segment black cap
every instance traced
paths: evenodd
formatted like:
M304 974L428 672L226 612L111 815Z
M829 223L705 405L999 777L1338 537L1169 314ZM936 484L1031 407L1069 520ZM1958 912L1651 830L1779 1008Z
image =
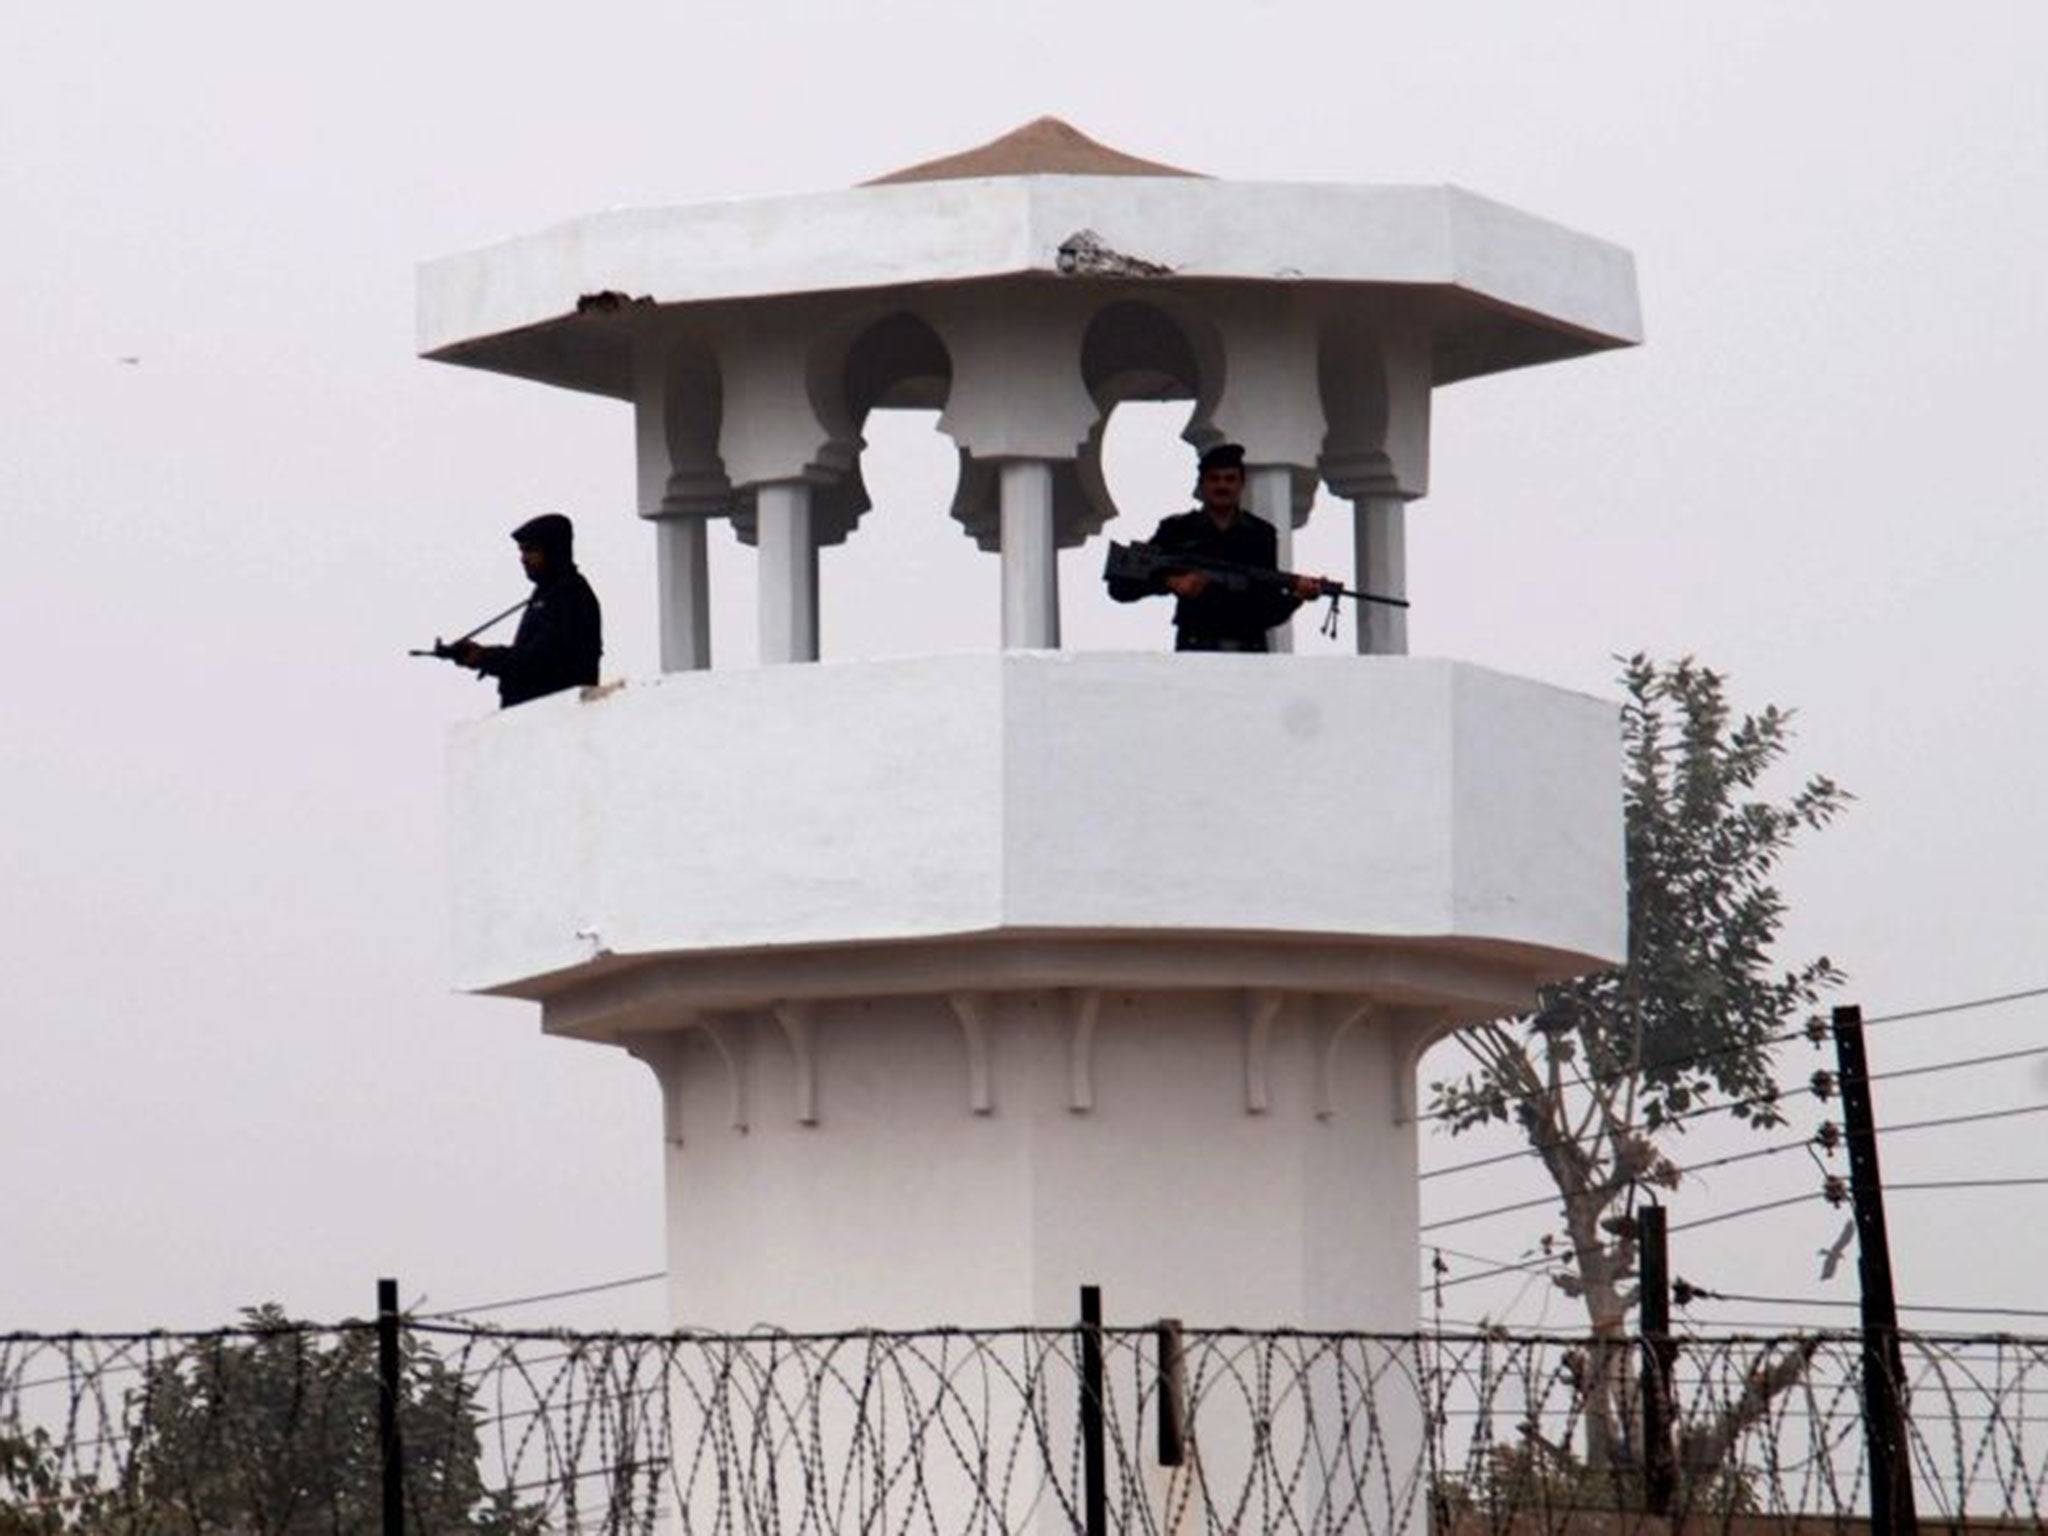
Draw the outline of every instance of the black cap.
M573 546L573 524L569 518L559 513L548 513L534 517L512 531L512 539L523 545L533 545L546 550L567 551Z
M1201 454L1198 467L1199 472L1228 469L1244 470L1245 452L1243 445L1225 442L1213 445Z

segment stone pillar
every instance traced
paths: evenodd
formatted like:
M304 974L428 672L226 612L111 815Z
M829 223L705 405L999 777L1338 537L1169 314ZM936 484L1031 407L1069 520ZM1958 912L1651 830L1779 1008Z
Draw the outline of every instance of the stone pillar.
M1362 313L1344 316L1325 327L1319 373L1330 427L1320 465L1326 484L1354 505L1355 586L1393 597L1406 597L1405 516L1407 503L1427 494L1433 367L1430 333L1411 316ZM1357 618L1358 651L1373 654L1406 654L1408 647L1407 610L1362 603Z
M802 480L762 484L757 488L758 590L759 659L763 665L816 660L819 654L816 544L812 524L812 487Z
M958 299L935 303L930 316L948 351L953 371L939 427L961 449L961 480L952 513L984 549L999 548L1002 562L1002 643L1005 649L1058 648L1060 641L1056 553L1062 539L1075 544L1102 521L1086 507L1089 482L1077 455L1092 469L1101 412L1084 384L1081 365L1082 339L1092 309L1084 294L1046 289L998 306ZM995 479L995 517L988 517L989 479Z
M1245 504L1250 511L1273 524L1277 533L1276 563L1282 569L1292 569L1293 495L1294 469L1284 465L1255 465L1248 468ZM1268 648L1275 653L1291 652L1294 648L1291 619L1268 631Z
M656 518L658 610L660 667L663 672L705 669L711 666L707 521L704 517L686 514L661 514Z
M757 629L760 661L766 665L817 660L819 654L818 544L844 535L867 503L859 482L858 457L863 445L843 392L820 384L843 373L847 337L822 324L817 310L795 308L724 325L714 339L722 393L719 450L727 475L743 495L732 508L737 533L757 545Z
M665 672L708 668L711 664L707 520L727 513L730 489L717 453L719 397L716 370L706 349L679 340L643 351L636 364L635 431L638 511L655 526L657 549L658 623L661 669Z
M1405 500L1397 494L1376 494L1358 498L1354 503L1355 582L1360 589L1387 597L1406 598L1407 590L1405 562ZM1405 655L1408 650L1407 609L1375 603L1361 603L1356 616L1356 641L1359 654Z
M1005 649L1057 649L1060 644L1060 620L1054 513L1052 465L1042 460L1008 460L1000 466L1000 524L1002 572L1002 643Z

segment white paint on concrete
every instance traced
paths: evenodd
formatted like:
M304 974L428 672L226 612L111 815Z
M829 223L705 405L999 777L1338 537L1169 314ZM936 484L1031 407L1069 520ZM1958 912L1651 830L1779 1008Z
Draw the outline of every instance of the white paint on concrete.
M1079 231L1093 231L1107 248L1172 269L1164 283L1233 281L1441 287L1580 339L1569 351L1635 342L1641 331L1632 264L1626 251L1455 188L1249 183L1199 179L1030 176L903 185L591 215L491 247L429 261L419 273L418 347L432 356L490 337L563 320L586 331L612 323L614 312L578 314L578 300L609 293L625 304L681 305L1061 274L1059 247ZM617 390L594 377L563 382Z
M1254 464L1247 471L1247 504L1254 513L1273 525L1276 532L1276 565L1283 570L1292 570L1293 516L1293 468L1286 464ZM1294 649L1292 620L1287 620L1267 631L1268 646L1273 653L1289 653Z
M668 1212L672 1312L678 1325L718 1328L1071 1322L1079 1284L1101 1283L1118 1320L1171 1316L1256 1326L1411 1330L1418 1313L1411 1234L1416 1220L1416 1128L1391 1114L1385 1084L1405 1035L1397 1023L1356 1028L1328 1055L1312 999L1280 997L1267 1020L1264 1112L1246 1111L1246 1026L1241 993L1232 991L1106 994L1093 1032L1095 1107L1074 1114L1065 998L1051 990L975 997L987 1088L980 1109L964 1090L973 1068L956 998L846 999L816 1012L817 1123L761 1114L743 1134L730 1128L727 1074L712 1044L694 1035L656 1066L678 1106L680 1136L669 1144ZM735 1033L760 1103L788 1103L795 1091L795 1062L780 1031L764 1018Z
M1356 589L1384 598L1404 599L1407 593L1405 524L1407 504L1398 496L1370 495L1360 498L1354 505L1354 554ZM1357 649L1361 654L1406 655L1408 648L1407 609L1390 604L1360 601L1355 618Z
M1003 606L1002 638L1005 649L1057 649L1060 643L1059 597L1052 466L1043 460L1010 460L1000 465L1000 503Z
M1411 658L1186 656L1019 652L675 674L588 699L567 692L458 728L451 759L456 965L464 988L541 994L591 959L579 929L602 931L609 956L590 975L665 956L745 969L770 950L782 975L804 954L842 978L862 945L870 990L889 991L890 946L1025 935L1092 943L1187 936L1197 968L1216 937L1307 948L1293 964L1309 967L1328 940L1450 944L1459 956L1557 973L1609 963L1623 952L1618 720L1605 702L1454 662ZM1134 950L1101 958L1106 975L1146 975ZM1066 957L1067 985L1089 984L1090 961ZM756 996L743 978L720 996Z
M818 656L818 610L816 542L813 529L812 487L801 480L762 485L757 493L758 653L764 665L816 660Z
M968 455L987 461L1024 457L1068 462L1080 451L1102 413L1086 388L1080 366L1084 333L1100 299L1083 288L1049 288L1043 283L1006 284L1002 292L933 290L920 294L914 312L927 313L946 346L952 372L940 426Z
M711 664L708 528L706 518L682 515L655 518L659 649L661 668L665 672L707 669Z
M661 664L664 671L701 669L711 666L708 520L725 514L731 489L716 455L716 415L701 407L713 396L714 376L708 356L695 348L644 349L637 360L634 405L636 487L639 513L654 523L656 533L657 611Z

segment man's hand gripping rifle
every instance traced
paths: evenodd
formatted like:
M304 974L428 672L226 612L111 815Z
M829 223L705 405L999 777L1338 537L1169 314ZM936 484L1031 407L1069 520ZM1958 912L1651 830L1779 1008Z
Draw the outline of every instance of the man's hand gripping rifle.
M527 607L533 599L529 596L484 621L454 640L444 642L437 637L430 649L408 649L408 656L441 659L466 665L464 650L478 635Z
M1294 592L1304 579L1294 573L1254 566L1189 552L1164 549L1147 542L1110 543L1104 573L1105 580L1126 579L1150 584L1163 576L1185 572L1198 572L1229 591L1246 591L1261 587ZM1323 579L1317 597L1330 599L1330 606L1319 628L1324 635L1336 636L1341 602L1346 598L1361 603L1374 603L1405 609L1410 605L1405 599L1346 588L1334 580Z

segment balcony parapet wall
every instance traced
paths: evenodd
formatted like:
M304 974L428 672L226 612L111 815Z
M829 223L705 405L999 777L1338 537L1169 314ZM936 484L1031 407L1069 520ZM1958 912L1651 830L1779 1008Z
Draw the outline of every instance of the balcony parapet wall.
M1234 949L1233 976L1258 963L1338 991L1348 970L1363 991L1390 954L1488 971L1502 997L1615 962L1624 949L1619 738L1612 704L1462 663L1400 658L1009 653L677 674L588 694L567 693L459 727L451 745L454 958L464 990L549 999L655 963L713 966L737 994L787 995L795 956L838 957L846 991L891 991L889 953L914 956L931 989L1002 982L1022 951L1063 969L1017 984L1157 985L1178 967L1202 986L1202 957Z

